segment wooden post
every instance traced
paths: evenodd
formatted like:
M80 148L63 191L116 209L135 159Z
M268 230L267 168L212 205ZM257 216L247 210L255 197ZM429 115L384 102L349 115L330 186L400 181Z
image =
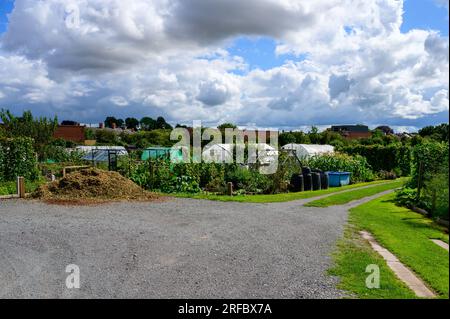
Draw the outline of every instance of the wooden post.
M17 191L19 198L25 198L25 181L24 177L18 177L17 180Z
M418 203L420 200L421 191L423 179L423 163L421 160L419 164L418 180L418 184L417 197L416 202Z
M227 185L227 193L229 196L233 196L233 186L232 182L229 182Z

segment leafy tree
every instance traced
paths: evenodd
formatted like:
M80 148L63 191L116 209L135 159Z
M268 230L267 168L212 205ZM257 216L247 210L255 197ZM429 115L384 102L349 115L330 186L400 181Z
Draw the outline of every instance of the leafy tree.
M226 128L230 128L234 129L238 127L237 126L231 123L224 123L220 125L217 128L222 131L223 129L223 132Z
M291 133L293 132L284 132L279 135L279 144L282 146L292 143L296 143L296 138L294 134Z
M166 120L162 117L158 117L156 121L156 128L159 129L172 129L172 126L166 122Z
M140 122L142 130L148 131L156 129L156 122L153 118L149 117L143 117Z
M426 137L437 141L441 141L444 142L449 140L449 125L448 123L444 123L437 126L428 126L423 128L418 132L420 136L425 138Z
M310 131L308 133L309 138L311 143L314 144L320 144L320 135L317 127L316 126L312 126Z
M117 119L117 123L116 121L117 127L122 127L126 124L125 123L123 119Z
M108 116L108 118L107 116L104 122L105 126L105 127L110 128L112 128L114 123L115 124L117 125L117 120L116 118L112 116Z
M8 110L0 110L0 117L3 123L4 136L12 138L19 137L28 137L33 139L35 150L39 152L40 149L51 141L54 133L58 125L58 121L56 116L52 119L44 117L34 118L30 111L24 111L22 117L16 117Z
M127 129L136 129L139 124L139 121L135 118L130 118L130 117L125 119L125 124Z

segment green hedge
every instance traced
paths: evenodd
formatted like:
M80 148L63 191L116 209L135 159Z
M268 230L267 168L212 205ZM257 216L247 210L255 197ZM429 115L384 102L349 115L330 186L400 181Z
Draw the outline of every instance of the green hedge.
M39 172L37 168L37 161L33 146L33 139L25 137L9 139L0 139L0 181L14 181L18 176L22 176L29 180L33 181L39 178Z
M412 167L411 171L412 175L411 184L415 186L417 185L419 172L420 162L423 166L423 176L425 182L431 180L436 174L443 173L443 169L448 165L449 155L449 144L447 143L424 141L424 142L415 146L412 151Z
M325 171L343 171L351 173L351 182L353 183L370 181L374 180L374 175L365 157L358 155L353 156L346 154L338 153L333 154L326 154L312 157L304 161L304 165L309 167L313 169L319 169Z
M411 147L406 145L399 144L383 145L375 144L377 145L357 145L344 147L339 150L350 155L360 155L365 157L372 168L375 172L382 171L396 171L405 177L411 174Z

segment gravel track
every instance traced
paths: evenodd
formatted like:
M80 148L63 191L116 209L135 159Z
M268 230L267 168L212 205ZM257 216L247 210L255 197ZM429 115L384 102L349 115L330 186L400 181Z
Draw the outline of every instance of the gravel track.
M301 202L255 204L209 201L177 198L158 203L117 203L105 205L76 207L47 205L41 202L28 200L0 200L0 298L339 298L345 295L335 288L337 280L325 274L331 263L331 254L347 220L348 209L351 204L326 208L303 207ZM81 273L81 289L67 289L65 267L70 264L79 265Z

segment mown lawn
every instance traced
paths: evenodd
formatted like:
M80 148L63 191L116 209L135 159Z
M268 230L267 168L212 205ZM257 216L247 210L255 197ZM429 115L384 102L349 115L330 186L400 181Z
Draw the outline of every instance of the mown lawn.
M336 205L340 205L348 203L352 201L371 196L388 190L393 189L400 187L405 183L406 179L401 177L400 179L379 185L367 188L353 190L353 191L336 194L325 198L316 200L308 203L304 206L315 207L326 207Z
M16 181L11 181L13 182L0 182L0 196L7 195L17 194L17 188ZM39 181L32 182L26 181L25 184L25 188L27 193L31 193L32 192L44 182L39 180Z
M347 291L350 298L373 299L409 299L416 298L415 294L396 277L379 254L372 250L371 246L364 240L359 235L356 228L349 226L345 232L344 238L339 241L337 247L337 251L334 255L335 266L328 271L329 275L338 276L340 280L338 288ZM380 289L370 289L366 287L366 279L369 274L365 272L368 265L378 265L380 270Z
M326 190L314 191L298 192L263 195L239 195L233 196L209 194L205 193L195 194L168 194L171 196L187 198L201 199L221 201L226 201L256 203L265 203L284 202L315 197L323 195L331 194L345 190L371 185L383 184L389 181L385 180L380 180L376 181L355 184L334 188L330 188Z
M390 194L374 200L350 210L349 226L343 239L339 242L337 252L335 256L335 267L330 270L330 274L339 276L341 280L340 287L352 293L361 298L407 298L416 297L406 290L405 286L396 279L394 274L388 269L383 259L371 249L369 245L361 239L358 233L359 230L366 230L373 234L378 242L393 253L406 265L428 284L441 298L449 298L449 257L448 252L434 243L429 239L440 239L448 243L448 236L442 228L423 216L408 209L396 206L393 202L394 194ZM381 289L368 289L365 285L366 274L365 269L368 264L376 264L380 266L381 276Z

